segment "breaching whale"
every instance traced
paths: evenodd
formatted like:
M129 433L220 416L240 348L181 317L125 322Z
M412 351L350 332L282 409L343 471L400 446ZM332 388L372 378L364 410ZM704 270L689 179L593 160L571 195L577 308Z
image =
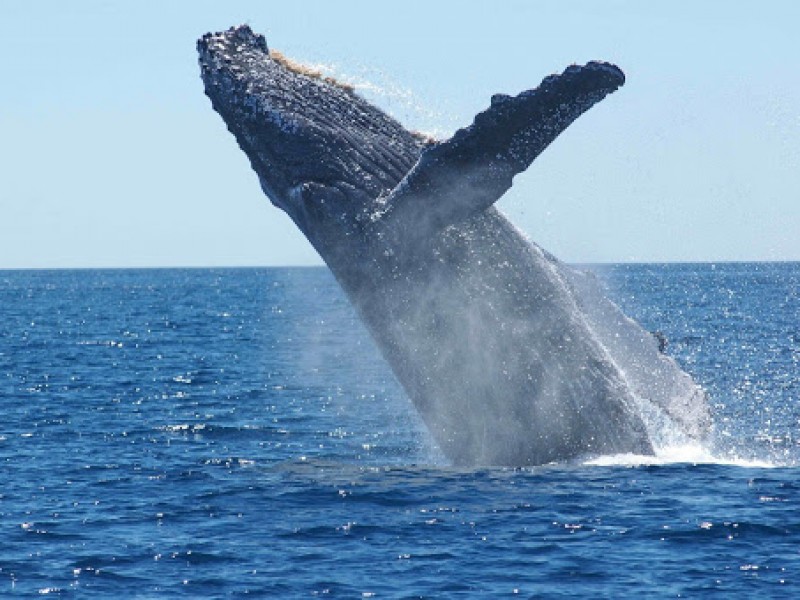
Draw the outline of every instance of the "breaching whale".
M288 214L331 269L445 455L456 465L533 465L583 456L616 453L651 453L659 435L653 423L667 423L692 437L702 436L710 425L709 410L704 393L672 359L659 352L656 340L602 296L600 284L590 275L570 268L527 239L492 205L510 188L514 175L522 171L576 118L625 82L620 68L596 61L545 78L538 87L515 96L494 95L488 108L448 140L436 143L410 131L347 87L270 53L264 37L241 25L220 33L207 33L197 43L205 92L248 158L267 197Z

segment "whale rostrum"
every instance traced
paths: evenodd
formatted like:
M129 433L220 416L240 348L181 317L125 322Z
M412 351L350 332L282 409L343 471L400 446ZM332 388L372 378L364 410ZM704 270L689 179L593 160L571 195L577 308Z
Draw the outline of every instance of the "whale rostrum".
M332 271L445 455L456 465L532 465L590 455L617 453L652 453L667 425L689 437L703 437L711 423L706 395L672 359L659 352L657 341L604 297L595 277L570 268L527 239L493 206L522 171L576 118L625 82L622 70L608 63L591 62L545 78L538 87L515 96L494 95L489 107L447 141L436 142L414 133L343 85L270 53L265 38L242 26L204 36L197 42L205 91L248 158L266 195L294 221Z

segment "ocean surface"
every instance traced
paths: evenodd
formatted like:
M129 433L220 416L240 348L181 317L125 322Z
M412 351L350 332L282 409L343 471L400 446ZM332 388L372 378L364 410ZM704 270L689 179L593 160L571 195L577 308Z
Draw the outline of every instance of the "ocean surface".
M0 271L0 595L84 597L311 597L374 598L527 597L800 597L800 263L754 264L637 265L594 267L616 301L649 330L664 332L670 353L708 390L713 404L715 431L705 447L663 448L657 457L619 456L532 468L454 469L441 457L412 407L329 273L323 268L276 269Z

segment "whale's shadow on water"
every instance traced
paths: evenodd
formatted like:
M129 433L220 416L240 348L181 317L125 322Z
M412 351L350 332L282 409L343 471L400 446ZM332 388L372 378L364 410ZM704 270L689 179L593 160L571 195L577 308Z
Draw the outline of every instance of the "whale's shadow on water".
M490 107L447 141L435 142L409 131L341 83L320 76L270 52L265 39L243 26L204 36L197 42L206 93L249 159L268 198L290 216L331 269L444 454L455 465L535 465L587 456L632 453L641 455L679 439L701 439L711 427L706 395L676 363L659 351L658 341L607 300L594 276L570 268L528 240L492 205L511 187L513 176L522 171L575 119L625 82L623 73L613 65L597 62L571 67L518 96L494 95Z

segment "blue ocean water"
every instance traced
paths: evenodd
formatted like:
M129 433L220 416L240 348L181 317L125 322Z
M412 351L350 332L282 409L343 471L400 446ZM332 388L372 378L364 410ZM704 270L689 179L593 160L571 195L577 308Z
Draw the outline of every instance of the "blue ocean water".
M708 447L669 449L656 458L623 457L526 469L453 469L440 457L411 406L328 272L322 269L0 271L0 470L0 595L159 597L304 597L320 595L383 598L639 596L797 597L800 593L800 263L766 264L625 265L596 268L626 312L669 339L668 351L711 393L716 428Z

